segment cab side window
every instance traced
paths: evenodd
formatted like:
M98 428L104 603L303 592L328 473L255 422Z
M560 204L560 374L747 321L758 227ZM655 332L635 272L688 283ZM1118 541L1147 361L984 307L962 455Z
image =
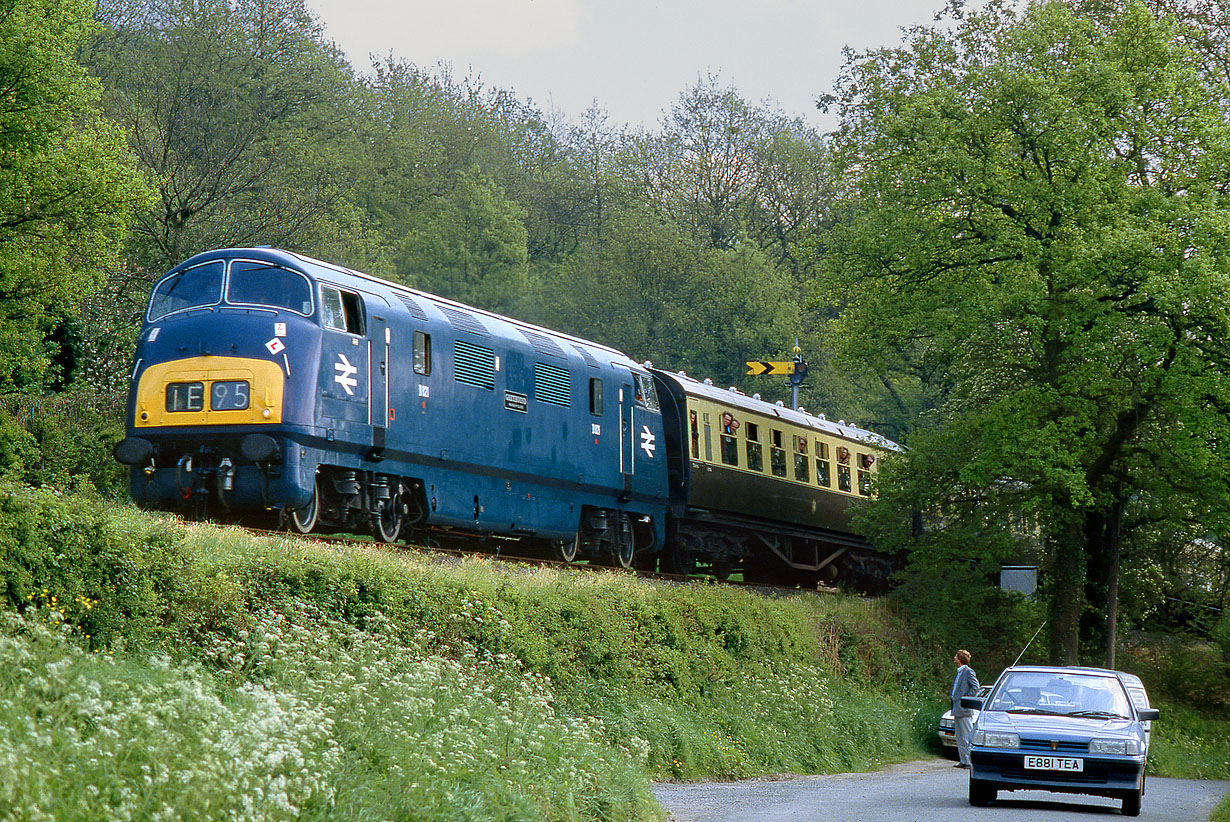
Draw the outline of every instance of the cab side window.
M603 384L601 378L590 378L589 383L589 408L592 415L599 416L603 416Z
M421 331L415 331L413 335L413 369L416 374L427 376L431 374L431 336Z
M322 321L327 328L357 335L363 335L363 316L361 299L357 293L345 291L332 286L321 285Z

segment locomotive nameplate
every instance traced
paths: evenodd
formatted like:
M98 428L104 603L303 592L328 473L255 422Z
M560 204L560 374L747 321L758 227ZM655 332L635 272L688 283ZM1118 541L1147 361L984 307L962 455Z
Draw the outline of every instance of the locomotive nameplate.
M507 390L504 393L504 406L506 410L514 411L520 413L527 413L528 405L528 399L527 395Z

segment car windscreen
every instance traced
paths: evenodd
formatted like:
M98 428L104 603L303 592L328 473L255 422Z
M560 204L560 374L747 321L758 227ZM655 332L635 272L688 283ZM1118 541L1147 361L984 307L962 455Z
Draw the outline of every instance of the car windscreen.
M1132 715L1127 693L1117 678L1049 671L1019 671L1006 673L997 685L986 710L1099 718L1126 718Z
M216 305L221 300L224 266L223 261L214 261L187 269L161 281L152 293L148 317L150 321L155 321L172 313L190 308Z
M226 297L228 303L281 308L309 316L312 311L312 287L304 275L276 265L253 261L236 260L231 265Z

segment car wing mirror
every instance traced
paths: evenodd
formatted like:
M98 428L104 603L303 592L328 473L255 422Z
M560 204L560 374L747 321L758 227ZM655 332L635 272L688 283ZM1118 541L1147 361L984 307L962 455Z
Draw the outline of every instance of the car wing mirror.
M978 697L965 696L960 699L961 708L977 710L982 710L985 702L984 698Z
M1160 713L1158 709L1154 708L1146 708L1137 710L1137 717L1140 721L1159 720Z

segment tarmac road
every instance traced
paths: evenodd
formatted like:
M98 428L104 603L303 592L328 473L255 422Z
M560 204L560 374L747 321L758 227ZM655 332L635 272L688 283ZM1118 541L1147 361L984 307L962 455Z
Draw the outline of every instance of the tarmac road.
M1004 793L990 807L976 808L967 804L968 772L954 768L950 759L936 759L899 764L874 773L799 777L763 778L731 783L656 784L654 791L674 822L855 822L940 822L992 820L996 822L1068 822L1120 818L1120 800L1037 791ZM1198 781L1148 777L1139 820L1143 822L1193 822L1206 819L1222 797L1230 793L1230 781Z

